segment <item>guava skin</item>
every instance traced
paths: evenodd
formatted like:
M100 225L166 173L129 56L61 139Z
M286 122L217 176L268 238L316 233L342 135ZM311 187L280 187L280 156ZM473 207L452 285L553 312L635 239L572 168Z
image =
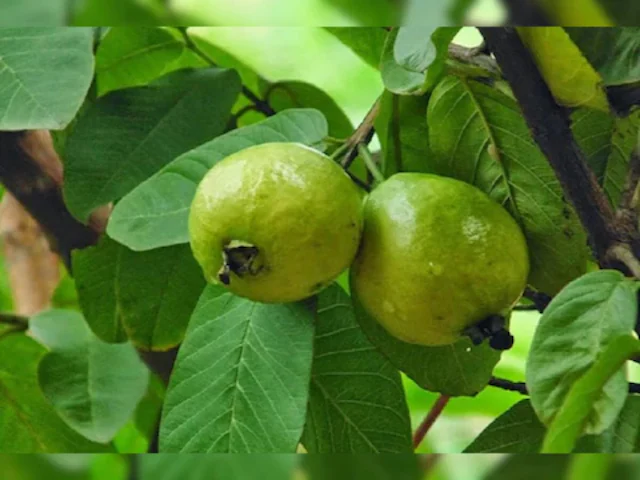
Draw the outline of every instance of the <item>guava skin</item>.
M507 312L520 298L526 285L529 271L529 259L525 237L517 224L505 209L475 187L454 179L419 173L400 173L393 176L369 194L365 207L365 224L361 248L351 270L352 286L364 309L395 337L408 343L430 346L449 345L459 340L465 329L493 315Z
M214 166L205 176L198 188L190 210L189 226L191 247L209 282L223 284L234 294L263 303L286 303L305 299L325 288L351 264L357 252L363 228L363 195L343 170L329 157L304 145L292 143L269 143L248 148L231 155ZM225 271L225 263L233 268Z

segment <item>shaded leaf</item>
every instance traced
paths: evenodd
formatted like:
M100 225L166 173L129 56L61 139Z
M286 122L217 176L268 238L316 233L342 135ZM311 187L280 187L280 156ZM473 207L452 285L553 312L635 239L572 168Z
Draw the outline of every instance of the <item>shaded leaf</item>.
M101 41L96 53L96 78L99 96L114 90L137 86L145 85L167 72L167 66L178 59L184 51L185 46L183 41L176 35L172 34L169 30L160 28L148 28L112 27Z
M252 454L249 458L245 455L196 455L159 454L155 455L145 455L141 459L140 479L145 480L245 480L251 479L272 480L291 480L298 458L294 455L270 455Z
M577 451L599 453L635 453L640 451L640 397L633 395L629 395L620 414L613 424L599 436L585 436L578 443Z
M117 205L110 218L107 233L116 240L134 250L145 250L188 242L188 212L198 184L211 167L227 156L250 146L270 142L299 142L310 146L319 145L327 134L327 123L322 114L316 110L291 109L269 118L263 122L232 131L181 156L130 193Z
M194 258L188 245L177 245L145 252L134 252L105 236L97 246L74 252L73 263L80 303L91 329L106 342L120 342L130 339L136 346L148 350L167 350L177 345L182 341L191 314L205 285L201 270Z
M233 70L200 69L189 72L176 72L147 86L113 92L99 99L79 120L68 140L66 149L64 195L69 210L80 219L85 220L94 208L122 197L179 155L221 134L225 129L231 109L240 90L240 80Z
M360 303L352 288L352 299L357 320L370 341L399 369L405 373L415 382L424 389L450 396L474 396L488 384L494 367L499 361L500 353L491 349L487 343L474 348L469 339L462 339L453 345L437 347L427 347L405 343L391 336L378 322L368 315Z
M431 152L430 166L435 173L460 179L477 187L506 208L520 225L527 239L531 263L529 284L550 295L554 295L567 283L585 272L590 254L585 233L575 212L565 200L561 186L543 154L534 143L516 102L509 96L478 82L448 76L435 89L430 100L427 117Z
M640 125L640 109L626 118L615 117L610 114L601 111L590 109L578 109L571 116L573 134L598 178L613 206L617 206L620 201L621 194L625 184L629 160L637 142Z
M32 317L30 321L30 331L33 337L50 350L41 361L38 370L39 383L45 396L68 426L94 442L106 443L112 440L118 431L129 419L147 389L149 372L131 344L107 344L95 337L87 326L81 314L73 311L51 310Z
M337 138L347 138L353 131L353 125L339 105L324 91L309 83L296 81L285 81L265 85L262 93L273 109L278 112L294 108L312 108L321 111L328 122L328 135Z
M542 445L547 428L541 423L531 405L530 400L521 400L506 412L495 420L465 449L465 453L538 453Z
M396 172L428 172L430 167L430 159L429 140L426 113L429 96L400 96L386 90L382 97L380 111L375 124L382 148L383 154L383 173L387 178Z
M200 453L293 453L302 434L307 406L313 346L313 313L303 304L274 305L260 304L236 297L217 286L210 285L204 292L190 322L185 340L180 349L165 401L160 436L160 448L162 452Z
M412 452L411 425L400 374L375 348L367 339L356 322L349 296L336 284L319 294L317 323L309 407L304 435L301 441L309 453L389 453Z
M573 385L594 363L600 354L614 338L632 332L636 321L637 308L636 293L638 285L617 271L603 270L590 273L571 283L555 297L544 313L535 334L527 362L526 376L533 407L544 424L549 425L562 406ZM622 409L626 396L627 384L624 371L620 371L606 385L598 400L592 405L587 427L587 433L599 433L609 427Z
M0 32L0 86L0 130L55 129L62 129L71 121L79 109L89 89L93 73L93 58L92 51L93 35L91 29L41 28L2 28Z
M420 480L423 476L421 470L418 456L411 454L380 454L376 455L366 454L342 456L332 455L308 455L303 458L303 466L310 480L372 480Z
M424 73L410 70L397 63L395 58L394 47L396 39L399 33L399 29L394 29L388 35L385 42L381 59L380 68L383 81L385 88L394 93L404 95L424 93L424 86L426 79Z
M0 451L7 453L89 453L110 451L109 447L89 441L66 425L58 416L41 391L38 384L37 373L39 361L46 355L46 349L25 335L14 334L0 337L0 350L2 357L0 364Z
M616 28L564 28L571 38L577 45L585 56L601 75L606 85L618 85L640 81L640 36L637 27Z

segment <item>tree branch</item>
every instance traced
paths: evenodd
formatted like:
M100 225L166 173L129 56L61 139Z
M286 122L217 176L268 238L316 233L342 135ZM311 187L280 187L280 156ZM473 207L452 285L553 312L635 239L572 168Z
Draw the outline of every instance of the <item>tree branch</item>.
M26 132L0 132L0 180L6 188L24 207L42 227L49 239L53 251L58 252L69 266L71 250L84 248L95 244L100 236L100 222L96 221L90 226L82 224L72 216L64 203L61 189L62 183L62 166L53 146L50 135L47 131L30 131Z
M515 392L519 393L523 395L529 395L528 389L525 382L513 382L502 378L492 377L489 382L489 386L499 388L508 391ZM640 384L634 383L629 383L628 392L631 394L640 394Z
M495 56L518 102L535 141L545 155L559 180L567 197L574 207L584 227L588 233L595 256L603 267L609 267L607 256L610 248L621 240L614 227L614 213L595 176L586 163L584 156L572 134L569 117L566 110L556 104L554 99L531 56L513 27L491 28L482 27L480 30L488 46Z
M359 153L358 146L362 144L368 145L371 141L375 132L374 127L374 123L380 111L381 101L381 97L378 97L361 123L347 141L349 149L342 163L343 168L347 170L351 165Z

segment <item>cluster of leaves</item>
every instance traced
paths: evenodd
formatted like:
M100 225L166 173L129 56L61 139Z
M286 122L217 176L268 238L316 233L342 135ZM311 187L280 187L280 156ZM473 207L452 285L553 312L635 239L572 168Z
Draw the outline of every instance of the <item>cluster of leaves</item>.
M107 29L0 29L0 130L52 129L65 167L64 198L70 213L83 222L100 205L114 203L106 233L97 246L74 252L72 266L82 312L53 310L30 319L30 335L0 335L3 362L0 372L0 450L24 452L143 452L152 440L156 418L161 409L159 444L162 452L295 452L300 443L311 453L411 453L411 427L400 371L428 390L450 396L473 396L487 386L500 355L485 345L474 349L467 338L452 346L433 348L410 346L391 337L364 312L343 278L309 302L290 305L261 305L206 284L188 246L187 216L197 185L209 168L230 154L250 146L274 141L297 142L325 151L331 149L329 139L347 138L354 129L341 108L319 88L302 82L272 82L186 28L116 28ZM639 348L631 336L637 315L636 283L611 270L586 274L590 260L586 236L557 179L533 140L506 82L488 65L449 54L449 48L458 28L406 27L329 30L367 62L379 68L385 86L375 127L381 142L382 173L387 176L399 171L431 172L459 178L486 192L512 214L525 232L532 259L531 287L557 297L545 313L529 354L527 381L531 397L501 416L469 447L469 451L538 451L541 447L570 450L580 435L591 450L636 451L638 431L622 442L620 429L640 423L640 406L627 393L627 381L621 366ZM640 115L636 111L621 119L591 100L607 86L639 82L637 64L630 59L640 42L636 29L618 29L587 36L577 30L537 60L587 67L594 81L571 102L574 134L612 202L619 199L631 152L636 145ZM168 388L150 373L135 351L163 352L180 346ZM561 75L550 80L564 92L574 77ZM523 422L531 427L529 436L504 426ZM588 402L578 397L588 391Z

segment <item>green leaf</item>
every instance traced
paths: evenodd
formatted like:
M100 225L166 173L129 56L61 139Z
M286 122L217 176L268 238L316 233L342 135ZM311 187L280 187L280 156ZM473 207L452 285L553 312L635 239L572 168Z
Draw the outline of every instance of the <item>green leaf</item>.
M130 340L138 347L147 350L165 351L178 345L183 339L191 315L206 284L200 267L194 258L189 245L177 245L145 252L134 252L123 246L119 262L116 297L123 326Z
M612 17L617 25L633 26L636 27L640 22L640 4L636 2L630 2L627 0L611 0L601 1L604 7Z
M315 86L306 82L292 81L285 81L271 84L266 84L262 92L269 103L277 112L295 108L312 108L321 111L326 118L328 125L328 134L333 137L338 138L347 138L353 133L353 125L342 109L338 105L327 93Z
M530 480L542 478L546 480L566 480L566 474L572 456L567 455L548 455L544 457L537 455L509 455L492 471L482 480Z
M640 397L633 395L629 395L621 412L614 424L598 436L585 436L578 443L578 448L574 451L601 453L632 453L640 451Z
M129 458L121 455L113 454L107 455L98 455L93 457L90 468L90 480L126 480L129 474L130 466Z
M99 96L114 90L137 86L145 85L167 72L167 66L178 59L184 51L185 47L183 40L168 29L143 27L138 28L120 27L112 27L102 40L96 53L96 78Z
M145 252L134 252L106 237L97 246L74 252L73 265L77 283L80 303L91 328L105 342L120 342L129 339L138 347L148 350L167 350L177 345L182 341L191 314L205 285L201 270L194 258L188 245L177 245Z
M297 463L297 455L273 455L253 454L249 457L245 455L205 455L197 456L191 455L160 454L141 456L140 480L246 480L250 479L273 480L291 480Z
M19 334L13 334L0 337L0 350L2 357L0 364L0 451L7 453L83 453L106 452L111 450L106 446L91 442L67 426L58 416L41 391L38 384L37 373L39 362L46 353L46 349L27 336Z
M134 250L145 250L189 242L188 223L188 212L198 184L211 167L227 156L250 146L271 142L297 142L317 147L328 134L327 123L321 112L313 110L294 109L282 112L259 123L232 131L183 155L134 190L117 205L110 218L107 233L116 240Z
M54 461L55 457L35 454L31 455L14 455L0 454L0 465L2 465L2 477L9 480L89 480L86 470L81 468L72 469L58 464Z
M274 305L260 304L234 296L219 286L210 285L204 292L190 322L185 341L180 349L167 394L160 431L160 448L162 452L199 453L294 453L304 428L311 370L314 328L314 315L308 307L302 304Z
M85 220L94 208L120 198L181 154L219 135L225 130L231 109L240 90L240 82L236 72L220 69L202 69L189 72L176 72L149 85L115 92L101 98L79 120L66 145L64 196L69 210L79 219Z
M87 326L81 314L73 311L51 310L32 317L30 321L30 332L33 337L51 351L41 360L38 371L39 382L44 394L66 424L90 440L101 443L107 443L113 439L120 428L127 422L147 390L149 371L131 344L107 344L95 337Z
M375 124L382 148L383 154L383 173L387 178L395 173L403 171L416 172L428 172L430 153L427 121L425 114L429 100L429 96L402 96L385 91L382 97L380 111Z
M326 27L324 28L337 38L341 42L352 50L358 56L375 69L379 68L385 41L387 37L388 33L383 27Z
M361 454L359 455L306 455L303 459L304 469L308 475L309 480L419 480L423 477L418 456L411 454L379 454L375 455L369 454Z
M640 53L640 36L637 27L618 28L610 28L565 28L570 37L601 76L604 81L605 85L618 85L640 81L640 62L638 61Z
M543 442L546 429L536 415L529 400L521 400L506 412L495 420L465 449L465 453L538 453Z
M380 68L384 85L386 89L394 93L402 95L410 95L423 93L425 90L424 86L426 79L424 73L410 70L396 62L394 49L395 43L399 33L399 29L394 29L388 35L385 42L381 59Z
M310 396L306 425L302 442L309 453L391 453L412 452L411 425L403 387L399 373L369 342L357 324L349 296L336 284L319 294L318 311Z
M399 20L400 8L396 2L390 2L386 0L325 0L325 2L344 12L356 25L364 27L370 26L391 25L396 24Z
M573 449L577 440L583 433L592 414L593 406L600 401L607 384L611 385L610 380L615 376L619 374L626 361L640 354L640 340L628 333L617 337L609 342L593 364L571 387L556 415L551 422L542 447L541 453L570 453ZM624 398L627 388L626 378L615 391L610 390L607 394ZM611 422L607 423L602 429L607 428L612 422L621 410L622 406L612 415Z
M0 18L0 28L14 27L18 25L28 25L32 27L55 27L64 25L67 12L67 6L68 0L32 0L28 1L0 0L0 10L3 14Z
M427 90L431 89L443 76L448 55L448 49L449 45L460 29L459 27L428 27L420 25L400 27L394 46L394 58L398 64L408 70L422 73L426 72L426 83L424 87Z
M93 58L92 53L93 35L91 29L49 28L2 28L0 32L0 86L0 130L53 129L62 129L71 121L79 109L89 89L93 74Z
M533 407L544 424L549 425L563 405L573 385L596 361L601 353L615 337L632 333L636 321L637 309L636 295L638 284L614 270L603 270L590 273L568 285L551 303L544 312L535 334L527 362L526 376ZM627 384L624 371L620 371L607 384L604 389L587 407L590 411L588 421L587 433L599 433L610 426L621 410L626 398Z
M114 343L125 342L128 338L123 328L121 315L116 298L117 290L117 277L123 248L115 242L104 236L98 245L80 250L75 250L72 254L72 266L76 281L79 303L89 326L95 335L106 342Z
M368 315L352 289L352 299L357 321L371 342L399 369L405 373L422 388L449 396L474 396L488 384L495 366L500 358L500 353L491 349L487 343L474 348L469 339L462 339L453 345L438 347L426 347L405 343L391 336L378 322Z
M636 145L640 128L640 109L627 117L619 118L598 110L582 108L575 111L572 115L572 130L577 141L598 178L613 206L618 206L625 183L628 170L628 165L631 154Z
M527 239L531 263L529 284L550 295L554 295L565 285L585 272L590 254L587 247L586 235L575 212L564 200L562 188L543 154L534 143L516 102L510 97L486 85L470 80L448 77L435 88L430 101L427 116L432 156L430 162L433 173L454 177L476 186L506 208L520 225Z
M170 24L172 19L166 12L165 7L161 6L160 3L154 0L109 0L109 2L104 2L104 0L83 0L77 10L73 20L73 25L113 25L139 27L145 25L163 25Z

